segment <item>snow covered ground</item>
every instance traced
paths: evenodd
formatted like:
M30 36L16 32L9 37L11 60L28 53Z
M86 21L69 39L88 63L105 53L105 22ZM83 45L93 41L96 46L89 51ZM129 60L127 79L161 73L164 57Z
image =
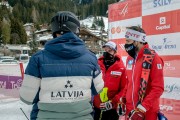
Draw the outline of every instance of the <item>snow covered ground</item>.
M12 98L8 98L10 99L0 99L0 120L27 120L26 116L25 116L21 110L22 109L27 116L29 120L30 112L32 107L31 105L27 105L22 102L18 99Z
M11 82L14 80L10 79L10 80L8 79L4 85L4 81L2 79L3 77L1 76L0 81L0 120L27 120L27 119L23 113L22 111L23 109L24 113L28 116L29 119L31 109L32 107L31 105L27 105L20 101L19 96L18 85L15 84L15 82ZM20 76L20 67L16 65L0 65L0 75L15 76ZM27 64L24 64L24 69L26 68ZM8 88L9 89L4 89L4 88ZM12 85L7 85L10 84Z
M93 23L94 17L89 17L85 19L80 21L81 25L85 25L86 26L89 28L91 28ZM106 17L102 17L103 18L104 23L105 27L104 30L107 31L108 29L108 18ZM96 17L100 19L101 17L100 16L98 16Z

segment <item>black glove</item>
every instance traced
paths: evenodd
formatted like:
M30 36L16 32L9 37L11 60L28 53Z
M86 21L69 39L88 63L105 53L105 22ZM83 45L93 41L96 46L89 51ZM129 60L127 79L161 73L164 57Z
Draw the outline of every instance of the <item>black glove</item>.
M126 107L125 102L126 104L126 99L124 98L120 98L120 102L118 103L117 110L118 115L121 116L125 115L126 111Z

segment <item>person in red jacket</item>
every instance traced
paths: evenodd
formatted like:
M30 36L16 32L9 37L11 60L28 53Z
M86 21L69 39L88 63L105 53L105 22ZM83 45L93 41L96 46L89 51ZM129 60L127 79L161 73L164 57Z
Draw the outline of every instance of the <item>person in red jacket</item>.
M125 73L125 67L123 62L120 56L116 54L117 50L117 46L114 42L110 41L103 46L103 47L105 51L103 54L103 56L98 59L98 62L100 66L103 76L104 83L104 87L107 88L107 95L108 101L105 101L105 102L101 100L100 95L98 95L94 96L94 100L93 102L95 114L94 115L94 120L118 120L119 118L119 117L116 110L118 101L122 96L123 92L123 88L124 90L127 79L127 77Z
M129 55L127 59L126 66L126 71L128 79L128 83L125 90L124 95L126 99L126 119L129 120L157 120L157 117L159 109L159 99L162 94L164 90L163 66L163 61L156 52L155 54L152 63L149 75L149 77L145 93L145 95L142 101L140 102L139 94L141 79L142 68L144 49L150 49L146 40L146 36L145 32L141 27L137 26L127 27L127 31L125 36L126 40L125 49L126 51Z

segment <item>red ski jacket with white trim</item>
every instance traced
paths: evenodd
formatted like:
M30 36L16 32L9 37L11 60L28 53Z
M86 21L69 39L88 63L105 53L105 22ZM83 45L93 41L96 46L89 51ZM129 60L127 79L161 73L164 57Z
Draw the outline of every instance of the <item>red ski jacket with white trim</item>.
M164 86L163 69L163 64L164 66L163 60L159 57L157 53L156 52L151 66L151 68L145 96L140 106L146 111L146 115L148 113L155 112L159 110L159 99L162 94L164 90ZM147 44L140 50L135 60L132 57L128 56L126 63L126 72L128 79L128 81L124 95L126 96L126 102L127 114L132 110L136 108L139 100L139 96L138 94L140 87L140 82L142 70L143 56L143 52L145 48L149 48L148 44Z
M114 110L117 106L116 106L119 101L120 97L122 97L123 91L125 87L127 81L127 77L125 73L125 67L123 62L120 56L116 55L115 58L116 56L116 62L112 65L106 70L105 66L103 62L104 61L104 57L100 57L98 60L98 62L100 66L103 76L104 83L104 87L107 87L108 89L108 100L111 100L113 104L113 106ZM101 96L97 95L93 97L95 98L94 99L93 103L96 108L99 108L101 102L100 97Z

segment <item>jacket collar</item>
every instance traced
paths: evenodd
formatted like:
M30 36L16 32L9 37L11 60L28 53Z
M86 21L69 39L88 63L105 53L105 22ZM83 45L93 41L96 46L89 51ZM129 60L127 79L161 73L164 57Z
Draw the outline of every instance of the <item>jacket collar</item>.
M137 58L135 59L139 59L143 57L144 51L145 48L149 48L149 45L147 44L143 46L138 53Z

